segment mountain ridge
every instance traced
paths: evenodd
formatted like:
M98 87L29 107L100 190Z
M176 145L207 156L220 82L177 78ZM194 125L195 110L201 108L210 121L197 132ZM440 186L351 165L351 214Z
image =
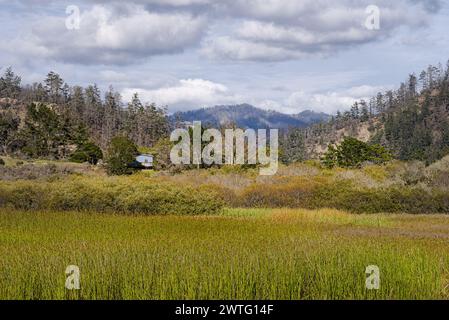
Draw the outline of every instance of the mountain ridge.
M320 122L326 122L330 120L331 116L327 114L315 112L311 110L307 110L296 114L285 114L277 111L261 109L249 104L239 104L235 105L220 105L212 107L186 111L182 112L178 112L170 116L171 123L178 121L187 122L200 121L209 125L218 127L228 124L233 123L242 128L257 128L286 129L294 127L297 128L304 128L310 125Z

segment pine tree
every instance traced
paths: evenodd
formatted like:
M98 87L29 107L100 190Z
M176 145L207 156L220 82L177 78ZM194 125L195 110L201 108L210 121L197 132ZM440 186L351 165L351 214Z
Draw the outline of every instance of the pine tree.
M120 130L120 123L119 116L120 118L121 99L119 94L115 92L111 86L105 95L104 110L104 119L102 129L102 145L106 145L110 142L113 137L117 135Z
M306 155L306 151L303 133L301 129L294 128L296 129L291 129L287 132L286 137L281 144L282 153L281 157L281 161L287 164L299 162L305 160Z
M21 91L21 78L18 76L13 72L11 67L7 68L4 74L0 79L0 98L14 98L12 99L18 98L19 95Z
M20 119L10 110L0 113L0 142L1 150L2 154L7 155L9 151L12 144L16 141L20 123Z
M367 105L365 104L363 104L361 110L360 121L363 122L367 122L370 118L370 113Z
M49 72L44 82L45 84L45 89L50 102L54 103L58 103L62 101L64 97L64 82L60 76L56 73L52 71L50 72Z

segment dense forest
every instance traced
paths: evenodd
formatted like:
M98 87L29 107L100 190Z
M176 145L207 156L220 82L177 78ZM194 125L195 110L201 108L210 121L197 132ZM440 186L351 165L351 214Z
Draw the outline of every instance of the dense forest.
M154 104L143 104L136 93L130 103L123 103L120 94L110 87L103 96L96 84L85 87L70 86L55 72L49 72L43 82L30 85L21 85L21 78L8 67L0 79L0 154L32 158L68 159L78 151L99 149L106 151L112 139L117 136L125 136L138 146L150 148L162 141L167 140L171 127L166 108L158 107ZM320 157L328 150L329 145L341 143L345 137L354 137L373 145L380 145L389 150L395 158L403 160L419 160L431 163L449 154L449 61L447 66L430 66L418 75L412 74L395 90L379 93L368 101L358 101L347 111L339 112L328 121L302 128L291 128L281 134L281 159L285 164Z

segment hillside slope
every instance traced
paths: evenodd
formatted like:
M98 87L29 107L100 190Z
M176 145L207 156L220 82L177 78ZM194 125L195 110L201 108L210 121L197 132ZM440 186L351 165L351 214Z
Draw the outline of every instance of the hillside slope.
M339 113L328 122L312 126L303 130L307 158L318 158L326 151L329 144L339 144L345 136L350 136L366 142L382 144L389 149L397 159L406 160L419 160L431 163L442 158L449 153L449 63L448 68L444 69L431 66L420 74L419 80L414 74L410 75L407 81L401 84L398 90L381 93L367 102L363 100L354 104L350 110L343 113Z
M263 128L270 128L285 129L293 127L298 128L304 128L311 124L329 120L330 116L323 113L318 113L311 111L307 111L294 115L289 115L274 111L269 111L260 109L248 104L240 104L242 105L221 106L177 113L171 117L171 121L180 121L187 122L200 121L206 124L216 127L232 123L242 128L252 128L256 129Z

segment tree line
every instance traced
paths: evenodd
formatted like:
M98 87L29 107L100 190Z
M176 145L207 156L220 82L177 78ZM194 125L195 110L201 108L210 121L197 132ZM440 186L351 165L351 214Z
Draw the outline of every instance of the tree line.
M121 96L111 86L103 95L95 84L85 87L68 85L56 72L49 72L43 81L29 85L21 85L21 78L8 67L0 78L0 153L8 155L82 160L96 162L108 148L113 138L119 136L126 137L137 146L150 148L160 146L166 159L170 145L167 141L169 135L170 127L166 109L149 103L143 103L136 93L128 104L123 103ZM369 145L381 145L391 152L394 158L405 160L419 160L431 163L449 154L449 63L445 66L430 66L418 75L412 73L397 89L379 93L368 101L362 100L357 102L347 111L337 113L329 122L317 124L304 129L294 127L282 133L280 143L280 159L285 163L299 162L312 157L311 147L318 145L325 146L339 142L338 133L344 130L347 136L355 136L362 125L367 126L370 133Z
M59 159L66 159L74 156L78 160L83 159L83 154L90 154L94 159L101 156L100 152L107 149L112 139L117 136L125 136L138 146L147 147L153 147L160 139L168 137L169 125L166 108L158 107L154 104L146 104L141 101L136 93L128 104L123 103L120 94L111 87L102 95L97 85L93 84L86 87L76 86L69 86L56 72L49 72L43 82L22 86L20 77L14 73L12 69L8 67L0 79L0 97L1 101L0 116L0 153L8 155L17 155L35 158L41 157Z

